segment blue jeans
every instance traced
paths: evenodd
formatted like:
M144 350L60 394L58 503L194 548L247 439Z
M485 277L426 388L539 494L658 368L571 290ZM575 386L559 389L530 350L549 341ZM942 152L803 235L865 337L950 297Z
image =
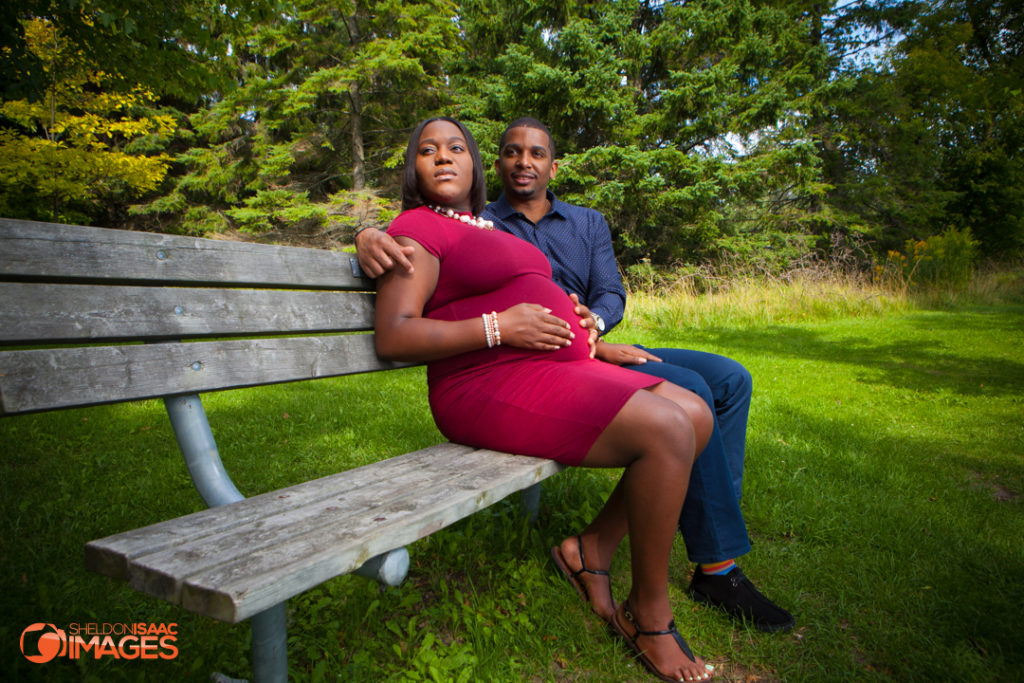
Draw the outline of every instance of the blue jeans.
M695 462L679 523L691 562L710 563L738 557L750 551L750 542L738 501L741 494L746 431L752 387L751 375L743 366L729 358L711 353L681 349L641 347L664 361L625 366L668 381L699 394L715 413L715 424L709 443Z

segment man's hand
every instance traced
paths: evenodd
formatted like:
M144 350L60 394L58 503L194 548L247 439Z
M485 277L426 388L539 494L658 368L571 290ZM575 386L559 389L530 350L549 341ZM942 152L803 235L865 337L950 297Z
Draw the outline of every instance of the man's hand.
M581 303L577 294L573 293L569 295L575 306L574 311L580 318L579 325L588 331L588 343L590 350L590 358L595 358L597 342L600 334L596 326L596 322L587 306Z
M413 273L413 265L409 258L414 253L414 248L410 246L402 246L386 233L374 228L369 228L358 233L355 238L357 250L357 259L361 268L366 275L372 278L376 278L398 266L403 268L409 273Z
M662 362L660 358L640 348L630 345L604 342L597 345L596 357L603 361L619 365L625 365L642 364L649 361L658 362Z

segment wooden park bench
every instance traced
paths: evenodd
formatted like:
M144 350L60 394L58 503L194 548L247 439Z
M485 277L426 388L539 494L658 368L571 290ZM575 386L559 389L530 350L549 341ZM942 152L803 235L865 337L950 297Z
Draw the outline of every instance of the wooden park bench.
M222 463L199 395L206 392L399 368L377 358L372 337L374 288L350 255L336 252L14 220L0 218L0 416L162 397L190 475L209 509L87 543L86 567L191 611L231 623L252 618L253 677L257 681L287 680L285 600L336 576L353 572L397 586L410 566L407 545L523 489L525 505L535 513L540 481L562 469L551 461L443 444L247 499L235 488Z

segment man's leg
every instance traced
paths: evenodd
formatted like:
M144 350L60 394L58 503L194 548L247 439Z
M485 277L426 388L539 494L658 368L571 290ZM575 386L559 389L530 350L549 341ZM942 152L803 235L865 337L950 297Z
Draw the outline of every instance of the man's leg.
M737 498L742 497L742 481L744 469L746 434L752 388L751 374L740 363L721 355L693 350L669 348L645 349L658 357L665 363L694 371L702 377L710 389L714 402L711 406L716 416L727 463L730 469ZM660 365L649 362L648 366ZM631 368L640 369L638 365Z
M795 621L791 614L766 598L739 568L730 561L750 551L749 539L739 505L731 470L726 460L716 415L714 428L707 445L694 464L679 523L690 560L698 564L688 591L695 600L720 607L734 617L748 619L755 627L765 631L784 631L793 627ZM711 389L696 371L665 362L630 366L639 371L665 379L696 393L710 406L715 405ZM722 575L704 573L705 565L728 564Z
M716 417L711 437L695 463L679 523L679 527L685 541L689 560L699 563L710 563L741 556L750 550L749 538L732 482L732 471L727 463ZM697 372L669 363L649 362L645 364L628 366L632 369L661 378L694 392L713 408L714 401L710 387Z

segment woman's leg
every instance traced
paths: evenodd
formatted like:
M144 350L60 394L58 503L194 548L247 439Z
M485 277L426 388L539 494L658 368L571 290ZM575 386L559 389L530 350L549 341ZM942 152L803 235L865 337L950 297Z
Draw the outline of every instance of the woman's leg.
M649 391L635 393L596 441L581 465L591 467L626 467L623 476L599 514L580 535L590 568L607 569L616 548L628 531L630 535L633 580L628 603L640 629L647 630L665 630L672 618L667 592L669 559L678 519L695 457L710 434L713 418L706 404L693 394L670 384L662 384ZM674 678L695 679L706 674L702 660L691 661L669 637L639 636L638 644L659 671ZM581 575L595 589L588 591L593 597L602 593L595 582L608 580L604 577ZM575 539L566 539L561 547L568 558L575 547ZM600 614L599 605L595 602L594 609Z
M684 411L693 429L695 444L694 453L698 454L708 442L713 426L713 415L707 405L697 394L664 381L645 392L639 392L631 399L635 404L627 403L594 445L582 465L590 467L625 467L635 457L630 453L635 447L627 442L621 445L603 443L617 438L628 442L642 436L668 438L668 432L658 432L657 424L637 424L647 421L654 423L663 418L660 412L644 415L647 403L653 403L659 408L672 410L672 407L650 400L648 393L670 401ZM618 484L600 512L583 533L583 549L588 568L605 570L609 567L615 550L628 532L622 480ZM575 558L579 553L576 537L569 537L562 542L564 556ZM610 618L611 610L600 611L595 604L595 611L606 618ZM602 529L601 542L592 529ZM574 560L572 570L581 569ZM595 454L595 449L601 449L601 453ZM685 486L681 493L685 499Z

